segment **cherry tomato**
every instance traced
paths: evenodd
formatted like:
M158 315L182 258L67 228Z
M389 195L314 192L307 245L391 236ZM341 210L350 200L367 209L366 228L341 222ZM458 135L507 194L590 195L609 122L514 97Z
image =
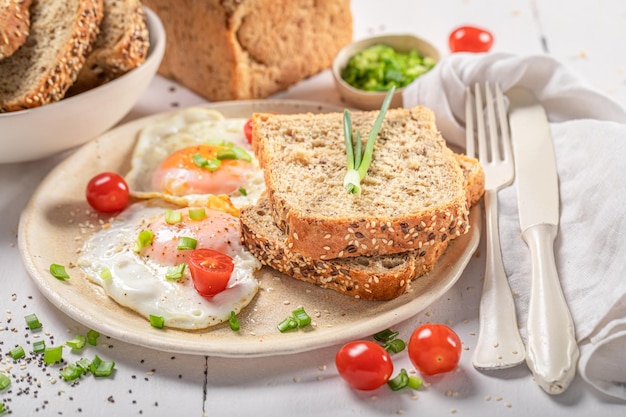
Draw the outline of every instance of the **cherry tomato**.
M414 366L424 375L432 375L452 371L457 367L460 357L462 348L460 339L456 333L446 325L440 324L424 324L415 329L410 338L408 344L408 351L409 357Z
M233 259L227 255L217 251L209 249L197 249L190 252L188 260L188 265L194 286L199 294L206 298L211 298L225 289L234 269Z
M112 172L103 172L93 177L88 183L86 189L86 198L89 204L96 210L102 212L112 212L119 211L125 208L129 199L129 189L127 184L121 176Z
M340 376L352 387L359 390L373 390L381 386L387 382L393 373L393 364L389 354L383 347L373 342L367 341L356 341L345 344L338 352L335 359L336 366Z
M252 119L250 119L245 123L244 128L244 133L247 140L250 145L252 142Z
M463 26L453 30L449 37L449 48L451 52L472 52L476 53L489 51L493 45L494 39L492 34L488 30L472 26Z

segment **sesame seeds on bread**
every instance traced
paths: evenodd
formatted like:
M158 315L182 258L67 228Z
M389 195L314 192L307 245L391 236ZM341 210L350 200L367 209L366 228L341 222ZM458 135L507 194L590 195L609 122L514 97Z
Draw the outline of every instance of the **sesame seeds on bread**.
M32 0L0 0L0 60L12 55L25 41L29 33L30 23L30 17L29 8Z
M75 80L97 36L103 13L102 0L33 0L30 10L31 20L29 35L23 45L12 55L0 61L0 112L15 111L41 106L61 99Z
M110 81L122 75L143 63L146 59L149 46L149 36L145 12L140 0L104 0L104 16L100 26L100 31L93 48L67 95L71 96L98 86Z
M348 195L343 187L346 164L342 113L287 115L257 114L253 116L253 147L264 170L271 216L285 235L285 245L295 252L304 254L314 260L391 254L420 249L426 244L442 242L467 232L469 209L466 198L464 175L456 158L436 128L434 115L429 109L419 106L412 109L390 109L385 116L374 150L373 161L362 185L362 195ZM354 132L360 131L365 141L378 111L352 113Z
M413 280L431 271L446 248L451 239L441 242L429 242L420 249L394 254L371 257L365 256L327 260L313 260L307 256L293 251L285 244L285 236L273 221L267 196L263 196L256 205L243 208L241 212L242 231L243 241L247 248L265 265L294 278L358 298L372 300L387 300L395 298L408 291ZM455 155L463 170L467 200L472 206L478 202L484 191L484 172L476 159L459 154Z

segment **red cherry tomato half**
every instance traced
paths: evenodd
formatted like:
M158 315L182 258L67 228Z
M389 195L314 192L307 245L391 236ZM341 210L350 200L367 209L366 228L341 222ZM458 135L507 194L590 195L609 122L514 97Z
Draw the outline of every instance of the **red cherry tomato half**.
M188 265L195 288L200 295L207 298L211 298L225 289L230 279L234 266L232 258L225 254L209 249L197 249L190 252L188 260Z
M86 198L91 207L100 212L112 212L119 211L125 208L129 199L129 189L127 184L121 176L112 172L103 172L93 177L88 183L86 189Z
M424 375L432 375L452 371L457 367L460 357L462 348L460 339L456 333L446 325L440 324L424 324L415 329L410 338L408 344L408 351L409 357L414 366Z
M489 51L493 45L494 39L492 34L488 30L472 26L463 26L452 31L449 37L449 48L451 52L472 52L476 53Z
M252 142L252 119L250 119L245 123L244 128L244 133L247 140L250 145Z
M356 341L345 344L338 352L335 359L336 366L340 376L352 387L359 390L373 390L381 386L387 382L393 373L393 364L389 354L383 347L373 342L367 341Z

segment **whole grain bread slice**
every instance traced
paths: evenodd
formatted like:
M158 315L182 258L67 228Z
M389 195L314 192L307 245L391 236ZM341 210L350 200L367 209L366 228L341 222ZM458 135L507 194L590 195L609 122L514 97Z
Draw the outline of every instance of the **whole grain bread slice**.
M273 223L267 196L263 196L256 205L244 208L241 213L242 231L243 241L247 248L265 265L294 278L358 298L373 300L389 300L397 297L410 289L412 280L431 271L451 240L428 243L419 250L412 250L402 253L371 257L367 256L327 260L314 260L307 256L293 251L286 245L284 233ZM476 159L461 155L456 155L461 165L465 180L466 197L470 205L476 204L484 193L484 172Z
M103 12L102 0L33 0L30 10L31 20L29 34L23 45L10 56L0 61L0 112L15 111L41 106L61 99L75 80L97 36Z
M0 0L0 60L12 55L25 41L29 33L30 23L30 15L29 8L32 0Z
M343 186L346 164L342 113L285 115L257 114L253 116L253 148L264 170L271 214L276 224L285 234L285 242L293 251L315 259L327 259L400 253L421 248L427 243L442 242L453 236L467 233L469 209L465 196L464 179L459 163L436 128L434 114L427 108L420 106L411 109L392 109L387 112L375 145L372 164L362 183L362 195L347 194ZM378 111L352 113L354 132L360 131L365 141Z
M93 48L81 70L75 82L68 91L67 96L74 95L96 87L115 79L142 64L146 59L149 46L149 36L145 12L141 0L104 0L104 16L100 26L100 31Z

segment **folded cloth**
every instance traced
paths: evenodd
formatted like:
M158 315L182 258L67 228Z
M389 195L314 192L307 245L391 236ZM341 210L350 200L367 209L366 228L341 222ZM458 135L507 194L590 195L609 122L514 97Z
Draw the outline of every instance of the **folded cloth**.
M584 380L606 394L626 400L626 363L623 359L626 347L626 217L623 213L626 206L626 110L607 96L593 89L563 64L547 56L519 56L501 53L488 54L453 54L440 61L436 67L407 88L403 95L404 108L422 104L434 110L442 134L450 143L463 147L465 142L464 122L465 118L464 96L466 87L478 82L499 82L505 91L515 85L531 89L546 109L554 142L560 190L560 224L555 246L556 264L564 294L570 308L581 353L578 369ZM499 192L499 221L504 265L512 289L516 294L516 305L522 338L526 337L531 266L529 252L520 235L517 207L516 183Z

